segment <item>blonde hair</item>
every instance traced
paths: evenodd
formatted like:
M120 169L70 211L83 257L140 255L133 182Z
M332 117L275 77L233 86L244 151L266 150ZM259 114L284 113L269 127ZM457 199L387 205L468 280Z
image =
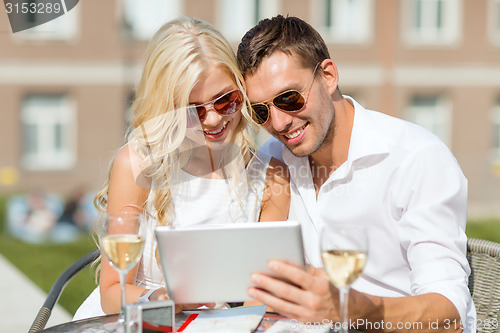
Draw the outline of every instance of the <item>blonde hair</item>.
M190 17L183 17L167 23L156 32L147 48L145 64L132 107L131 131L129 137L129 142L136 142L134 149L147 163L144 169L144 174L151 179L154 185L151 189L154 193L144 205L144 212L149 207L154 207L158 225L169 225L173 210L169 185L172 177L187 159L176 152L185 139L187 119L186 112L172 112L176 110L185 110L189 103L189 95L202 73L212 66L217 66L227 72L241 91L245 91L244 80L238 68L234 52L227 40L210 24ZM249 100L245 97L241 111L242 117L231 141L239 148L246 166L252 157L255 147L251 138L257 131L256 125L249 119ZM102 213L106 210L110 174L108 172L108 180L95 199L95 204ZM233 179L233 185L238 182L237 175Z

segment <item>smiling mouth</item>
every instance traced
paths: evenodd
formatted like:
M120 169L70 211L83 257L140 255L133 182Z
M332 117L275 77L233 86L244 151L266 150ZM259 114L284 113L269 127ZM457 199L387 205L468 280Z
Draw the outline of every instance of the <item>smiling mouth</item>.
M211 131L207 131L205 130L204 132L205 134L214 135L220 134L227 126L227 123L219 129L217 130Z
M293 139L297 137L302 133L304 129L307 125L307 123L302 126L302 127L298 129L293 132L286 134L282 134L288 139Z

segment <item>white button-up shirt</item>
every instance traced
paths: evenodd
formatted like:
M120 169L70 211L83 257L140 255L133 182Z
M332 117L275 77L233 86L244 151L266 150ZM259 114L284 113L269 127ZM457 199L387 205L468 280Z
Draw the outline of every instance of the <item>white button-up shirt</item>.
M469 266L466 256L466 243L467 181L452 153L437 137L417 125L377 112L367 110L347 96L355 108L355 113L347 161L334 171L316 194L308 158L295 156L274 137L260 149L282 160L289 166L291 178L291 202L289 219L300 221L302 227L306 259L314 266L322 266L319 245L319 231L322 225L337 222L363 224L369 226L369 246L368 261L362 275L353 285L354 289L373 295L389 297L395 297L434 293L442 294L454 304L459 312L466 332L474 332L476 313L468 287Z

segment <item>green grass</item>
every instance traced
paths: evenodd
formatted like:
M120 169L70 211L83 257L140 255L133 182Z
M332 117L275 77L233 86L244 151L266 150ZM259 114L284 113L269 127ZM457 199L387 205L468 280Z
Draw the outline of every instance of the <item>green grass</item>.
M488 240L500 243L500 219L487 219L483 220L474 220L468 221L466 232L467 236L471 238L476 238Z
M28 244L21 241L4 237L0 244L0 253L43 290L48 292L59 275L78 258L95 248L93 241L85 237L71 243L65 244ZM65 289L58 302L68 311L73 314L81 303L85 299L95 286L93 269L87 268L74 277Z
M96 247L95 243L90 235L84 235L74 242L62 244L30 244L6 235L3 226L5 214L5 198L0 198L0 230L2 233L0 236L0 253L44 291L48 293L58 276L71 264L76 260ZM88 267L75 276L67 285L62 294L58 302L62 306L68 311L73 314L83 301L96 286L94 269Z

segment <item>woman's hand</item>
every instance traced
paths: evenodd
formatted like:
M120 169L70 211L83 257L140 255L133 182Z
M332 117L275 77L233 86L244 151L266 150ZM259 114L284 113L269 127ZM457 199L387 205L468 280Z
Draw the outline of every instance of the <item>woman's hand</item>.
M194 304L183 304L175 305L175 312L176 314L188 309L195 309L205 306L209 308L214 308L216 303L196 303Z
M189 309L195 309L204 306L211 308L215 307L215 303L198 303L194 304L183 304L175 305L175 314L179 313L184 310ZM155 301L168 300L169 298L168 294L165 288L159 288L152 293L150 297L149 296L150 301Z
M165 288L160 288L158 289L157 289L150 295L149 300L152 301L168 300L169 299L168 294Z

